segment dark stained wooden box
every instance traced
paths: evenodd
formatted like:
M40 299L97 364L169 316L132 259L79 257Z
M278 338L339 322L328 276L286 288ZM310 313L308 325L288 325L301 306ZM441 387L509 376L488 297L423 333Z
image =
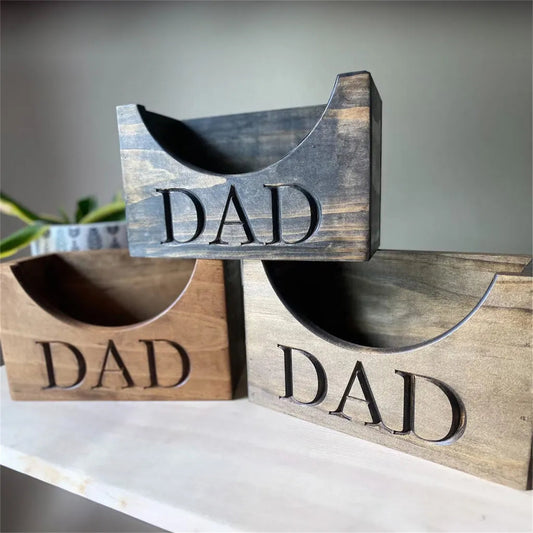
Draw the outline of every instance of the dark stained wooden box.
M127 250L106 250L95 252L57 253L0 265L2 291L1 322L1 341L12 397L16 400L208 400L231 399L236 382L244 366L244 348L242 338L242 320L238 315L242 296L238 262L223 263L216 260L145 259L129 257Z
M158 257L162 256L225 259L256 258L298 260L368 260L379 245L381 156L381 100L369 72L338 75L328 105L179 121L147 111L142 106L132 105L121 106L117 109L124 185L127 206L128 236L131 255Z
M530 485L533 407L532 386L532 292L531 257L453 253L378 251L368 263L244 261L243 273L248 369L249 396L252 401L289 414L507 485L523 489Z

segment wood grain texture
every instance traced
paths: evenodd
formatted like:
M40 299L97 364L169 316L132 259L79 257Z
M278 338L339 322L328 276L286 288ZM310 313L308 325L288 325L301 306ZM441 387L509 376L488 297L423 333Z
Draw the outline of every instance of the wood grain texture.
M230 352L225 275L222 261L212 260L132 259L124 249L48 255L1 265L2 294L1 335L3 352L13 398L19 400L157 400L232 399L234 384L244 362L239 351Z
M288 414L516 488L527 488L532 446L532 279L525 269L532 257L421 252L378 251L368 263L304 263L244 261L243 273L245 304L249 397L252 401ZM289 358L293 369L286 366Z
M328 105L190 120L181 122L150 112L137 105L120 106L117 110L124 185L127 208L129 246L133 256L164 256L226 259L265 258L296 260L367 260L379 246L381 150L381 101L369 72L338 75Z

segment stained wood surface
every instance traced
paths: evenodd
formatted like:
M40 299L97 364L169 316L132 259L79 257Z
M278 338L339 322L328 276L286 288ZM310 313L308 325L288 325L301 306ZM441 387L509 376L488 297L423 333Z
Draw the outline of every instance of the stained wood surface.
M226 305L225 276L222 262L214 260L199 261L162 259L158 260L130 258L127 251L106 251L56 254L1 265L2 291L1 340L13 398L23 400L144 400L231 399L236 375L242 370L242 360L238 360L239 351L234 353L235 361L231 361ZM50 375L49 358L53 367L53 380ZM80 382L84 364L86 372Z
M313 422L517 488L527 488L532 442L532 276L522 273L532 257L468 254L380 251L367 264L332 264L244 261L244 280L249 396L252 401ZM446 442L428 442L444 439L453 426L452 414L464 416L464 428ZM287 393L285 347L292 348L292 398ZM327 383L321 390L319 373L302 350L315 357L322 367ZM414 422L414 431L394 435L390 430L401 431L411 416ZM373 402L379 409L382 425L364 425L376 421L370 408ZM414 390L407 394L405 375L414 375ZM405 413L406 405L414 405L414 413ZM460 410L446 395L464 405Z
M137 105L121 106L117 109L124 185L127 208L129 245L132 255L156 257L165 256L228 259L255 258L288 259L367 260L379 245L381 150L381 100L368 72L338 75L328 105L189 120L181 122L148 111ZM182 192L170 191L167 206L162 192L178 188L193 194L194 198ZM275 202L279 204L279 225L277 221ZM271 186L278 186L276 200ZM229 198L233 186L236 196Z

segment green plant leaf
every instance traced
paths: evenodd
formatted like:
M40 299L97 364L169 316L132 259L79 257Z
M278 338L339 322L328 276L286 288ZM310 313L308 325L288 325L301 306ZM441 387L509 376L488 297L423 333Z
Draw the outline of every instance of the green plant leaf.
M37 221L37 223L29 225L17 231L4 239L0 240L0 258L11 256L19 250L29 245L33 241L42 236L48 230L48 226Z
M97 200L94 196L90 196L85 198L80 199L77 204L77 209L75 217L75 221L78 223L86 216L97 208Z
M118 190L113 197L112 200L113 204L115 202L123 201L123 192L122 190Z
M5 194L0 192L0 212L11 216L15 216L27 224L31 224L37 221L41 221L54 224L61 223L61 218L53 215L37 214L26 208Z
M63 208L59 208L58 211L59 212L61 217L62 223L66 224L70 224L71 222L69 217L65 210Z
M44 222L50 224L61 224L65 223L64 221L64 217L55 215L39 213L38 216L38 221Z
M125 204L123 200L110 203L95 209L79 220L79 224L84 224L98 222L125 220Z
M30 224L35 221L39 219L38 215L32 212L8 196L3 193L0 193L0 212L12 216L14 216L20 219L25 223Z

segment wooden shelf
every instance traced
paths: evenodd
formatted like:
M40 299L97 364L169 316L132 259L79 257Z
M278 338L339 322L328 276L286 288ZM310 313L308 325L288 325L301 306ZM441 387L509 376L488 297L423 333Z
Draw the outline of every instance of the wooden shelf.
M254 405L245 399L216 402L13 402L9 397L5 368L0 368L2 408L1 464L171 531L267 530L272 531L522 531L530 530L532 517L531 494L498 485Z

